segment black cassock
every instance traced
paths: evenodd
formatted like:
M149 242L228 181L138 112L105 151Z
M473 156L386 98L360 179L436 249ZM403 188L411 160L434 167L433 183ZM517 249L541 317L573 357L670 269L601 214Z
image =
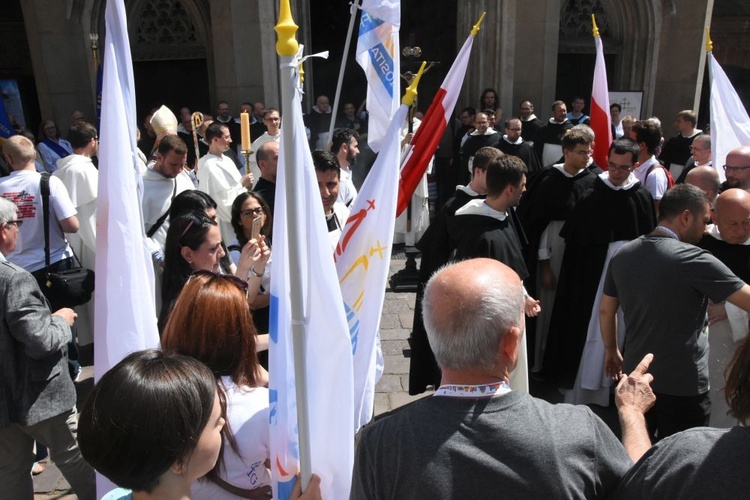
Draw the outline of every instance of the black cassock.
M421 302L425 285L434 272L449 261L454 248L450 244L447 229L447 218L454 215L456 211L470 201L483 196L472 196L459 188L440 210L416 246L422 253L412 332L410 338L410 359L409 392L412 395L423 393L428 385L439 386L441 372L436 362L427 338L422 319L422 309Z
M456 215L448 219L448 230L452 243L456 247L455 260L457 261L475 258L490 258L505 264L515 271L523 281L528 275L523 255L523 247L525 243L525 236L522 231L514 213L511 208L506 218L502 221L489 216L472 214L462 215Z
M573 387L588 332L588 327L597 290L603 271L609 244L617 241L632 240L652 231L655 226L654 204L650 193L639 184L628 189L613 190L597 177L593 187L580 198L570 214L560 233L566 243L551 319L544 360L544 374L550 380L565 388Z
M533 148L529 143L525 142L518 144L510 143L504 139L502 137L495 146L499 150L506 154L518 157L525 163L528 171L528 175L541 170L542 166Z
M707 234L705 234L697 246L709 251L718 259L723 263L736 275L746 283L750 283L750 245L735 244L731 244Z

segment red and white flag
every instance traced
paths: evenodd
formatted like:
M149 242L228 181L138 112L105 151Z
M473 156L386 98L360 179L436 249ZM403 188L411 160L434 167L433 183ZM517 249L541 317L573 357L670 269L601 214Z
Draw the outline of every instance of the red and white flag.
M398 192L398 198L396 216L400 215L406 208L415 190L426 171L428 165L436 150L447 125L451 119L464 79L475 35L474 31L467 39L427 111L402 160Z
M596 59L592 91L590 117L590 126L593 130L596 138L593 155L593 160L597 165L606 170L606 160L610 146L613 140L612 134L609 97L603 45L592 13L593 32L596 46Z

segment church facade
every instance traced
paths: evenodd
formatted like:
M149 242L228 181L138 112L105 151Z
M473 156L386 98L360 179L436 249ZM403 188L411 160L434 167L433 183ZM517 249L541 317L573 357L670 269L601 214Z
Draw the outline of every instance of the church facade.
M661 116L668 136L673 118L681 108L705 109L705 25L712 25L714 53L744 97L750 87L747 33L742 27L750 18L750 9L741 0L627 0L480 0L435 2L402 0L401 47L421 47L422 58L437 61L419 88L424 112L472 27L486 10L487 16L475 41L459 105L476 105L483 88L496 88L506 117L517 113L519 101L528 99L535 103L538 117L547 119L551 103L558 98L569 102L574 95L590 96L595 47L591 32L591 13L595 14L605 49L610 90L636 92L640 100L640 117ZM181 106L214 113L219 99L228 101L235 116L242 101L262 101L268 106L280 105L274 26L279 8L277 0L125 0L136 84L139 121L148 110L165 103L176 112ZM0 21L8 40L0 51L0 81L16 80L27 125L33 132L41 119L54 119L66 131L72 110L81 109L91 122L95 114L97 69L91 45L98 45L99 61L106 36L104 25L105 0L8 0ZM349 19L349 0L292 0L293 15L300 28L298 37L308 53L330 50L329 60L310 59L305 68L305 106L313 106L314 97L322 93L333 97ZM356 24L341 97L359 104L365 95L364 78L353 60L356 37ZM416 58L402 58L402 71L416 66ZM706 123L708 116L699 116L699 123Z

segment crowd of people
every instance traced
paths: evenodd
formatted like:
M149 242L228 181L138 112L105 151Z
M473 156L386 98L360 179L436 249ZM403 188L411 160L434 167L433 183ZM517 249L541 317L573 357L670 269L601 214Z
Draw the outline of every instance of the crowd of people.
M552 103L549 121L540 121L528 99L505 121L494 89L484 90L479 109L464 106L447 129L420 192L415 192L403 241L423 252L411 344L410 394L435 390L435 395L364 429L357 447L351 498L391 498L480 496L499 483L511 497L630 497L648 491L696 495L718 481L729 491L742 492L747 480L737 471L746 466L744 421L748 418L750 266L750 146L740 146L712 165L710 136L697 128L693 110L677 114L677 135L666 140L659 119L620 118L621 105L612 103L612 141L604 166L592 161L595 138L582 98ZM30 470L45 446L79 498L94 498L93 467L121 487L110 499L181 495L194 498L270 498L269 449L268 334L275 191L282 121L279 109L244 102L239 110L251 114L251 153L239 146L240 121L223 100L212 117L206 112L195 131L192 110L183 107L176 116L165 106L148 112L139 142L144 230L156 277L155 308L163 349L133 353L106 374L90 394L78 420L75 404L76 346L93 343L93 303L69 304L49 286L50 273L95 265L98 131L78 115L63 140L53 122L43 122L38 143L22 132L4 141L2 150L6 176L0 177L0 270L3 274L2 329L4 395L0 420L0 481L14 499L30 497ZM367 112L346 102L331 134L330 100L322 94L305 122L332 249L336 246L365 173L360 152L366 150ZM574 406L552 405L528 395L528 377L560 389ZM608 406L614 396L620 413L621 441L586 405ZM408 143L420 120L402 127L402 146ZM319 477L312 485L300 498L319 497Z

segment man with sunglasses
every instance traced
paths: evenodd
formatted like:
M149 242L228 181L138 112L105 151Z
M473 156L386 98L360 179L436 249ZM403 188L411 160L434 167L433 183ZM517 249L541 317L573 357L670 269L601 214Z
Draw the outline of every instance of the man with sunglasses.
M576 404L595 404L609 406L609 383L603 383L604 351L599 328L598 313L601 293L598 287L611 256L625 243L653 230L656 223L651 195L636 178L632 171L638 166L639 147L633 140L622 138L613 142L607 156L607 171L598 175L593 186L577 202L561 231L565 244L556 296L552 312L544 360L545 373L563 389L571 389L566 394L566 402Z
M722 191L731 188L739 188L750 192L750 146L740 146L730 151L726 157L726 163L723 167L726 175L726 180L722 185Z

